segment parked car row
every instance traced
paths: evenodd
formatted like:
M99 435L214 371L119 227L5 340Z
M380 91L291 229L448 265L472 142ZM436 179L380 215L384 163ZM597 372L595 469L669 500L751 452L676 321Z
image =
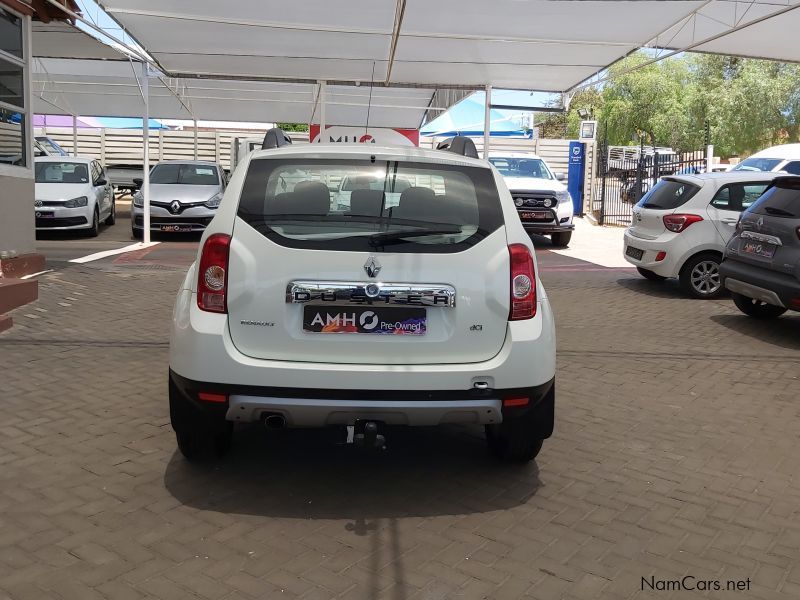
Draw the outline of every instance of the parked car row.
M776 317L790 309L800 310L800 177L740 168L732 172L664 177L634 207L631 226L624 232L624 256L645 278L655 281L676 278L687 293L698 298L718 298L727 288L740 310L753 317Z

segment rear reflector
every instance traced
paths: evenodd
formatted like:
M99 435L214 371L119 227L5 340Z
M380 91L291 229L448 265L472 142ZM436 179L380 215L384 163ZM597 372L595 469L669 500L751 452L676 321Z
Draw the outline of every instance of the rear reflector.
M227 402L227 395L223 394L206 392L198 392L198 398L202 401L206 402L219 403L223 403Z
M536 315L536 282L532 256L528 247L522 244L513 244L508 247L510 256L511 302L509 317L510 321L530 319Z
M503 407L513 407L528 406L530 398L526 397L513 397L511 398L507 398L503 400Z
M797 298L793 298L790 302L791 307L796 309L800 309L800 297L795 297Z
M666 252L664 251L659 251L656 256L655 261L658 262L662 261L664 260L666 256Z
M213 234L205 241L199 262L197 292L197 302L200 309L208 312L227 313L226 295L227 291L227 276L230 242L230 236L225 234Z

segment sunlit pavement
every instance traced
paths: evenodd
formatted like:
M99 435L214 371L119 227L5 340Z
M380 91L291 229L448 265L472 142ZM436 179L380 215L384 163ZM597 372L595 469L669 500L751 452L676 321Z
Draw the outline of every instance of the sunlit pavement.
M721 598L800 598L800 467L797 460L800 382L800 316L785 316L773 322L757 322L741 315L729 299L707 302L685 298L674 283L648 283L629 268L608 268L570 255L551 252L548 240L537 239L540 272L555 311L559 335L556 432L535 463L520 467L498 464L486 456L481 431L470 427L391 432L387 451L377 456L313 432L266 432L255 426L238 431L230 456L203 466L188 465L177 452L169 424L166 395L168 331L174 294L195 251L197 239L167 239L149 249L82 264L68 263L67 252L89 254L85 239L41 240L54 271L40 277L40 300L13 313L15 327L0 335L3 391L0 410L0 598L392 598L576 599L702 597L701 593L642 591L642 577L750 580L748 592L709 594ZM129 223L121 219L99 241L129 245Z

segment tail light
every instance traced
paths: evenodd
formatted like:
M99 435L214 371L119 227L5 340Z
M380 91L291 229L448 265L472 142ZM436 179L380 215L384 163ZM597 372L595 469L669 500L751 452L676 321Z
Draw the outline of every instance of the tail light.
M799 240L800 238L800 227L797 227L796 229L796 233Z
M532 256L528 247L522 244L513 244L508 247L510 256L511 300L511 305L509 317L510 321L530 319L536 315L536 282Z
M202 250L198 273L197 298L198 307L202 310L209 312L227 313L227 277L230 241L230 236L225 234L213 234L206 241Z
M703 220L701 216L693 214L673 214L671 215L664 215L663 220L664 224L667 229L672 232L679 233L683 231L693 223L698 222Z

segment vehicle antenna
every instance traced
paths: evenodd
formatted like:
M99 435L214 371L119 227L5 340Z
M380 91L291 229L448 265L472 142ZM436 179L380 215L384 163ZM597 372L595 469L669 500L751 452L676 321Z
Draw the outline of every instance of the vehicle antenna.
M366 119L365 131L365 135L368 135L369 118L371 105L372 93L374 82L375 65L375 61L373 61L372 70L372 74L370 84L370 90L368 104Z

